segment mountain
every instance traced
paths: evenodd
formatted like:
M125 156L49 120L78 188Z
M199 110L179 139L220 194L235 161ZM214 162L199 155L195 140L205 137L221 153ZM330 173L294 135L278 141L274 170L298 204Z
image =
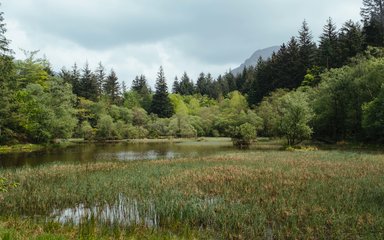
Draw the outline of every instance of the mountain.
M231 71L235 76L241 73L245 67L254 66L257 64L258 60L260 57L265 60L271 56L273 52L277 52L278 51L280 47L278 46L274 46L267 48L259 50L258 50L252 54L253 55L249 58L242 64L238 67L234 69Z

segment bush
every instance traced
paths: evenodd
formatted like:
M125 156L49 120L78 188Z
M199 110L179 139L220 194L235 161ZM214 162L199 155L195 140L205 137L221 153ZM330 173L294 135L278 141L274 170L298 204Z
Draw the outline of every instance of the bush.
M245 123L241 125L233 128L231 138L234 146L235 146L242 149L245 148L249 148L249 147L253 140L255 140L257 136L257 131L256 127L249 123Z

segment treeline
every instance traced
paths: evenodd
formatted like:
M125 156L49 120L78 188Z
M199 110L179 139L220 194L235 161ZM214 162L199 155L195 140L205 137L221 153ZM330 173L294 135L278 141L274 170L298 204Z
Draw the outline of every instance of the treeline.
M259 61L257 65L245 68L241 75L234 76L230 71L215 79L209 74L201 73L195 83L185 71L179 80L176 76L170 95L162 66L159 70L154 91L150 88L144 75L137 76L132 82L131 88L127 89L124 82L120 83L113 69L108 72L101 63L94 70L86 63L80 69L76 63L70 69L64 68L58 73L54 72L46 59L38 59L35 52L26 53L26 60L16 60L4 34L6 30L2 13L0 20L0 144L23 142L45 143L58 138L78 137L93 140L140 138L218 136L231 136L239 146L248 143L258 135L274 137L285 137L291 146L311 137L321 140L333 142L344 140L384 141L384 54L380 47L384 47L384 14L381 1L364 0L362 9L363 25L348 20L339 31L329 18L317 45L313 40L308 24L304 21L297 37L293 37L268 59Z

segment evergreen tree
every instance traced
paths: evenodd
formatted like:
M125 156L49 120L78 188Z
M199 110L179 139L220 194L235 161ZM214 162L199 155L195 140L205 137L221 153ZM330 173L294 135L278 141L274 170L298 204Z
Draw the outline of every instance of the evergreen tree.
M118 104L119 100L119 93L120 89L118 79L114 70L112 68L110 72L106 79L103 87L105 95L106 95L112 104Z
M201 94L202 95L208 95L208 85L207 80L204 73L202 71L199 76L196 83L196 89L197 93Z
M218 80L216 80L219 85L221 92L222 96L226 96L229 92L229 88L228 83L220 74L217 79Z
M82 71L82 75L80 79L80 89L79 96L83 97L90 100L95 101L99 98L98 91L98 86L97 79L95 75L91 70L89 67L89 65L87 61Z
M176 76L173 83L172 89L172 93L177 94L181 93L180 92L180 84L178 80L177 76Z
M121 92L123 96L127 91L127 89L125 81L122 81L121 88Z
M143 75L139 75L141 76L136 76L132 83L131 90L136 93L137 93L139 99L138 99L140 106L148 112L152 111L151 110L151 101L152 103L151 89L148 87L146 77Z
M101 96L103 93L103 85L105 81L106 75L105 71L105 67L103 66L101 62L99 62L97 69L95 71L96 82L97 84L98 96Z
M313 41L313 38L308 26L307 22L304 20L302 24L302 26L299 32L298 40L299 48L299 52L301 63L301 73L304 74L316 63L316 53L317 49L316 45Z
M7 30L5 26L6 26L4 19L3 12L0 12L0 54L3 56L11 56L9 55L13 54L13 50L9 48L10 40L6 38L5 34ZM1 7L1 3L0 5Z
M58 75L62 80L63 78L64 83L72 84L71 79L71 72L64 67L62 67Z
M374 46L384 46L384 0L363 0L363 6L361 9L361 16L363 17L364 27L363 31L366 39L366 44Z
M147 81L145 75L139 75L141 76L136 76L132 83L131 90L135 91L143 95L144 94L149 94L151 91L148 86Z
M322 35L320 36L319 55L319 59L320 65L328 69L331 68L339 67L340 66L339 61L339 57L340 51L339 53L338 35L335 24L333 22L331 18L329 18L326 25L324 26Z
M13 51L9 47L10 41L5 37L6 29L4 21L3 12L0 12L0 145L10 140L13 134L11 129L12 119L12 103L14 85L12 79L14 69L13 56L12 58Z
M344 24L340 31L339 38L339 43L341 55L341 63L344 65L347 61L350 58L355 56L359 53L363 51L364 47L364 39L362 31L360 26L358 23L354 23L351 19L345 23Z
M228 72L223 76L226 81L227 81L229 89L229 93L230 92L234 91L238 89L237 85L236 80L233 74L230 71Z
M186 72L184 72L179 85L179 93L182 95L193 95L194 91L194 85L193 83L188 76Z
M173 114L173 107L168 96L168 89L162 66L161 66L159 70L156 82L156 87L155 85L156 90L154 96L153 94L153 98L151 108L151 112L158 115L161 118L168 118L172 116Z
M80 94L82 93L81 84L81 74L78 68L76 63L72 66L72 70L70 76L70 82L72 86L73 92L75 94L78 96L82 96Z

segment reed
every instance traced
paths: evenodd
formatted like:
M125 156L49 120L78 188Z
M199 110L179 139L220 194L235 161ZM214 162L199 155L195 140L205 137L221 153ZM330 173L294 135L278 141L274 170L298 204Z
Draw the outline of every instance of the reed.
M332 238L341 239L370 238L379 239L384 238L384 154L350 151L296 151L292 152L269 150L267 151L237 152L194 159L185 158L172 160L138 161L125 163L111 162L88 164L54 164L33 168L25 168L13 170L1 170L0 175L12 182L19 183L17 187L1 194L0 214L3 222L0 226L0 238L16 237L17 225L27 221L32 226L42 229L41 234L50 237L94 239L116 239L128 237L166 238L171 239L179 237L187 238L254 239ZM65 211L69 217L68 222L59 221ZM81 212L77 220L70 211Z

